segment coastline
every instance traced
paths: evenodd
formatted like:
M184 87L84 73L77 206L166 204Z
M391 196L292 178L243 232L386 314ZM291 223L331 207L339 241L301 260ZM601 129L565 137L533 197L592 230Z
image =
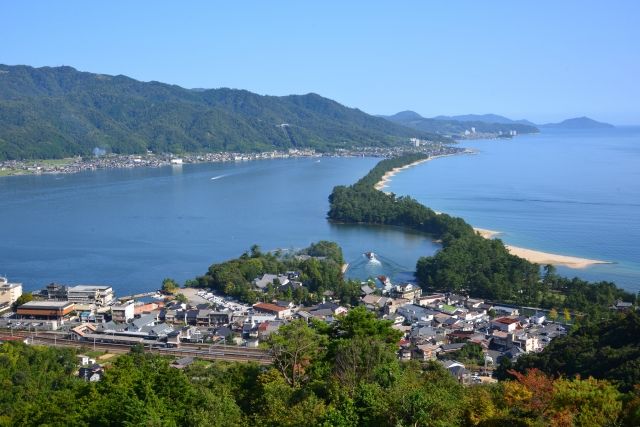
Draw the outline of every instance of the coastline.
M459 154L458 152L453 154L447 154L432 156L426 159L419 160L415 162L405 165L401 167L394 168L384 174L380 180L374 186L375 189L381 191L385 188L393 176L394 176L399 172L407 169L422 163L430 161L438 158L447 157ZM388 194L390 192L383 191Z
M581 269L600 264L613 264L613 262L583 258L540 251L505 244L505 246L511 254L527 260L528 261L542 265L550 264L558 266L562 266L574 269ZM384 174L380 181L373 186L377 190L383 191L383 188L387 187L392 177L401 171L417 165L421 163L442 157L452 156L448 155L435 156L412 163L401 167L395 168ZM475 227L473 229L481 236L487 239L494 239L503 233L503 232ZM384 191L388 194L390 192ZM440 214L440 212L435 213Z

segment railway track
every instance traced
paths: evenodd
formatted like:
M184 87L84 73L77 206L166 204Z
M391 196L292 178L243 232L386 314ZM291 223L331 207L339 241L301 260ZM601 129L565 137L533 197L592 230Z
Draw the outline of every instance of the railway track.
M242 348L229 346L196 344L184 344L180 347L166 347L144 346L144 351L149 353L182 357L190 356L205 360L217 360L241 362L255 362L261 364L272 364L272 357L265 351L260 349ZM14 331L13 336L28 339L30 343L37 345L57 346L75 348L86 348L119 354L128 353L134 345L124 344L74 340L63 337L56 333L42 333L36 335L25 332Z

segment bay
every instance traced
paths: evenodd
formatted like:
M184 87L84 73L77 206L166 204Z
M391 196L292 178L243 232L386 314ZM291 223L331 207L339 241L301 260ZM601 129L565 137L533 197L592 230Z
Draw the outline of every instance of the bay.
M396 281L412 279L416 261L420 256L433 254L439 247L426 236L391 228L331 224L326 219L328 196L335 185L354 183L380 160L372 158L292 158L249 162L186 165L176 167L105 170L75 174L9 177L0 179L0 275L5 275L12 281L22 282L28 290L41 288L51 282L70 284L107 284L113 286L117 294L122 295L157 289L164 277L171 277L181 282L205 273L210 264L239 256L255 243L265 250L301 248L321 239L336 241L343 247L346 260L351 264L348 277L363 278L384 274ZM382 264L368 262L363 254L366 250L376 252Z
M400 195L409 195L433 209L461 217L474 226L503 232L499 238L512 245L548 252L614 262L582 269L558 268L561 274L571 277L576 276L589 280L608 280L636 293L640 288L640 127L618 127L613 129L583 130L543 130L540 134L519 136L509 140L477 140L463 142L462 146L475 150L477 154L442 158L404 171L393 178L387 190Z

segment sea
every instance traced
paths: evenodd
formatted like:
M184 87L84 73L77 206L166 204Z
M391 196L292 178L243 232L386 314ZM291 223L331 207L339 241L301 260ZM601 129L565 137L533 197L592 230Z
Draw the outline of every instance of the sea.
M0 274L13 282L21 282L26 290L40 289L52 282L67 284L110 284L118 295L123 296L158 289L163 279L169 277L182 282L206 273L210 265L240 256L256 243L264 251L296 251L322 239L339 242L349 265L347 277L367 280L385 274L395 282L412 280L416 261L421 256L434 254L440 246L425 235L394 228L333 224L327 221L328 197L334 186L353 183L368 172L380 159L323 157L319 158L295 158L224 163L190 164L157 168L117 169L61 175L17 176L0 178ZM365 256L365 251L377 254L372 260Z
M607 280L633 292L640 292L640 127L617 127L612 129L580 130L543 129L541 133L518 136L512 139L470 140L460 143L463 147L473 150L474 154L448 157L425 163L397 174L386 190L401 195L408 195L435 210L461 217L474 226L502 232L498 237L508 244L546 252L612 262L581 269L558 267L559 274L596 281Z
M349 265L347 277L364 280L385 274L395 282L412 280L417 258L434 254L440 248L428 235L387 227L333 224L327 221L328 196L335 185L351 184L369 171L380 159L319 157L171 166L160 168L117 169L62 175L0 177L0 274L32 291L50 284L110 284L119 296L157 289L164 278L170 277L181 282L205 273L210 265L239 256L255 243L265 250L298 250L322 239L339 242ZM620 128L592 131L550 131L503 140L475 140L460 144L476 153L437 159L400 172L391 181L388 190L400 195L408 195L435 209L462 217L475 226L500 231L504 242L532 249L614 262L582 269L559 268L559 273L591 280L610 280L636 293L640 286L640 128ZM364 255L365 251L376 253L373 261Z

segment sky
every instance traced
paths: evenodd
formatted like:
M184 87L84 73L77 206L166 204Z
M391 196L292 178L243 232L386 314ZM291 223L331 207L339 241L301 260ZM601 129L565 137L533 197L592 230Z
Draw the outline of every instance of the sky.
M527 1L283 1L63 1L0 0L0 63L12 65L50 66L69 65L83 71L117 75L122 74L144 81L154 80L192 88L240 87L260 94L278 95L316 93L372 114L389 114L411 109L425 116L477 113L498 113L514 119L526 118L541 123L585 115L614 124L640 124L640 24L640 1L549 1L545 0Z

